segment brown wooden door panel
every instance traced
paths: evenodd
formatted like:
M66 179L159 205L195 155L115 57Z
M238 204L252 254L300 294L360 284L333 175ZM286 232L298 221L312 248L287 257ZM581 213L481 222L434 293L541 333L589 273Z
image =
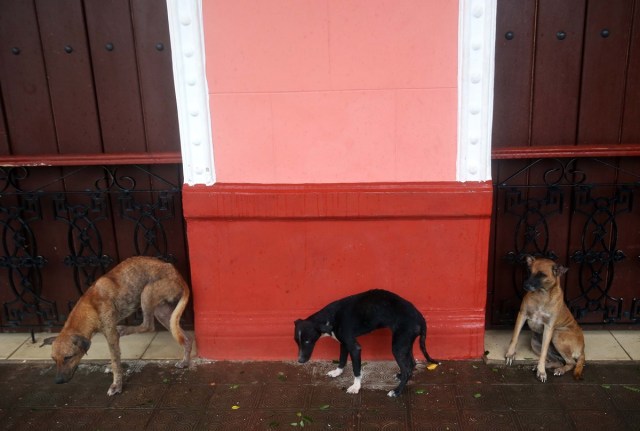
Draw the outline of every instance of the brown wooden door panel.
M3 104L0 102L0 155L6 155L10 154L10 150L9 143L7 128L6 120L4 112ZM1 92L1 85L0 90Z
M619 0L614 2L590 2L588 7L584 41L585 46L582 73L582 86L580 96L578 136L577 144L600 144L604 142L618 142L621 128L623 104L627 72L626 63L629 50L630 33L632 21L633 0Z
M93 64L95 83L105 151L110 153L125 152L143 152L147 151L140 97L140 90L129 4L128 0L104 0L85 2L85 11Z
M532 145L573 145L575 141L580 78L583 38L583 28L586 0L539 0L535 57L535 66L533 96Z
M640 6L636 0L633 18L633 29L631 33L631 41L629 53L629 62L628 67L626 91L624 103L624 111L622 133L622 142L631 143L640 143L640 42Z
M170 39L167 25L159 27L158 22L168 22L166 8L158 8L155 0L132 1L132 16L135 33L135 42L140 79L144 117L148 151L180 151L177 117L177 109L175 97L166 97L173 96L174 86L172 68ZM166 91L157 91L162 88Z
M36 2L49 86L60 153L102 153L102 147L92 74L91 61L83 16L83 8L81 0L63 0L59 1L40 0Z
M529 145L530 120L531 108L532 68L534 41L534 21L530 19L534 14L536 4L535 0L499 2L496 29L496 47L494 90L494 116L509 127L493 127L492 145L495 148Z
M17 2L1 1L0 6L0 83L7 122L12 126L8 130L13 154L57 153L57 146L43 57L35 8L32 2Z

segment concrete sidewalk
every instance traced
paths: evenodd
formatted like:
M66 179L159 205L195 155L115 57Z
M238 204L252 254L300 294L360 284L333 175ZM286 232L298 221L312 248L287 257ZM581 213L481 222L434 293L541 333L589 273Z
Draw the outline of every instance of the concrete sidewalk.
M586 358L590 362L613 361L640 361L640 331L606 330L585 330ZM161 360L181 358L182 350L173 340L168 331L150 333L129 335L121 339L122 359L127 360ZM9 334L0 334L0 364L4 360L16 361L33 360L50 360L50 348L40 348L41 340L54 334L48 333L36 333L34 344L29 333ZM488 330L485 334L485 342L486 360L490 363L503 363L504 355L511 338L511 330ZM85 360L109 360L108 348L103 334L96 334L92 340L92 346ZM534 361L535 355L530 348L530 336L526 328L519 340L516 361L529 362ZM193 355L197 357L197 350L194 345ZM296 349L292 344L292 351Z
M175 369L171 362L128 361L123 394L112 397L105 395L112 377L104 372L104 366L86 361L78 370L73 380L65 385L54 385L54 366L38 362L0 364L0 429L11 430L218 430L224 431L317 429L338 430L640 430L640 366L636 363L587 364L584 381L576 382L569 376L553 377L545 384L538 382L528 366L518 365L509 368L472 361L445 362L433 371L426 370L422 362L403 395L398 398L388 398L386 392L395 386L395 362L365 362L363 369L363 387L358 395L349 395L344 390L353 382L350 369L334 380L325 374L336 366L330 362L313 362L302 365L290 362L200 362L185 370Z

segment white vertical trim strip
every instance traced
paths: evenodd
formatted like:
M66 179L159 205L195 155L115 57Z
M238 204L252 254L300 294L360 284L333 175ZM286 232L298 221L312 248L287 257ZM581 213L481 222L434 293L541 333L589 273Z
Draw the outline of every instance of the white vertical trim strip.
M491 137L493 113L493 98L494 76L495 42L497 0L459 0L458 80L458 153L456 173L456 181L486 181L491 179Z
M211 131L211 119L209 107L209 98L205 67L204 35L202 19L202 0L166 0L171 42L173 71L177 105L183 166L184 182L190 185L198 184L213 185L216 180Z

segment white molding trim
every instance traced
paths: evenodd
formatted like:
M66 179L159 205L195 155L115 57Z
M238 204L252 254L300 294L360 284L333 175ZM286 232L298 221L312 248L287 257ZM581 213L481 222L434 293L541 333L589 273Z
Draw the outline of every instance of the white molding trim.
M166 0L172 53L173 74L177 105L183 166L184 183L191 185L198 184L213 185L216 181L211 128L211 117L209 107L209 97L206 79L203 24L202 17L202 0Z
M457 181L487 181L491 179L491 139L493 112L494 67L497 0L459 0L458 78L458 144L456 174Z

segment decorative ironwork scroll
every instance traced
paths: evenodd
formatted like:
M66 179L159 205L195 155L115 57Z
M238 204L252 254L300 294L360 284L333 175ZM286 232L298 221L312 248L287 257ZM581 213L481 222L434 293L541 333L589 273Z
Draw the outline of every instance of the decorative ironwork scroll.
M0 200L0 226L2 226L2 254L0 258L0 267L6 275L6 285L14 296L13 300L3 302L4 321L6 326L15 327L25 324L34 323L30 318L35 318L37 324L49 325L58 320L57 304L42 297L42 276L41 271L47 263L46 259L38 253L37 243L31 227L35 223L42 220L41 203L40 196L36 193L23 193L18 183L29 175L25 168L11 169L0 168L0 189L4 195L8 191L14 191L18 194L12 199Z
M32 186L31 170L44 168L0 168L0 224L3 228L2 235L3 253L0 257L0 270L6 271L7 283L0 283L0 297L3 303L3 314L0 318L0 327L37 327L61 325L66 317L58 314L56 303L43 296L43 270L47 264L62 263L73 271L67 284L75 286L75 293L67 292L64 299L70 311L79 297L120 258L120 250L125 248L124 257L131 254L153 256L176 263L166 226L182 215L175 212L175 198L180 199L180 183L172 182L139 165L122 166L89 166L66 171L43 184ZM46 257L37 254L37 235L47 235L48 229L66 230L66 244L55 245L55 250L67 251L66 256ZM81 190L72 190L69 184L85 184ZM30 227L35 223L41 223L38 234Z
M501 229L505 229L505 224L513 223L513 242L510 250L505 250L503 258L512 268L512 290L514 300L523 296L521 285L524 275L524 256L531 255L566 261L576 268L572 272L577 294L567 295L565 299L578 320L591 323L638 322L640 308L636 293L631 301L614 292L616 268L628 261L627 254L623 249L619 249L620 220L626 217L640 218L633 208L634 195L640 185L640 176L620 169L613 163L605 159L535 159L496 186L496 192L507 217L503 218ZM615 178L623 177L630 180L605 184L588 181L588 172L594 173L593 169L613 169L616 173ZM561 259L552 245L555 238L556 247L561 240L573 245L578 242L570 239L579 237L579 248L573 248ZM516 304L520 302L507 298L501 298L498 303L501 315L516 316L517 309L503 311L505 304ZM565 223L559 227L569 232L560 232L551 225L559 219L570 219ZM581 169L577 169L578 160L588 160L588 163L580 163ZM640 268L638 257L634 256L635 264Z
M623 299L611 296L610 292L615 272L615 266L626 257L623 251L617 249L617 244L619 233L617 219L621 214L630 213L632 208L633 192L629 186L617 186L614 198L593 196L591 188L580 185L575 191L575 212L583 215L586 219L581 236L581 249L574 252L571 256L572 261L580 265L578 285L580 289L580 295L569 300L572 310L579 319L590 312L602 312L604 322L608 323L622 318Z

